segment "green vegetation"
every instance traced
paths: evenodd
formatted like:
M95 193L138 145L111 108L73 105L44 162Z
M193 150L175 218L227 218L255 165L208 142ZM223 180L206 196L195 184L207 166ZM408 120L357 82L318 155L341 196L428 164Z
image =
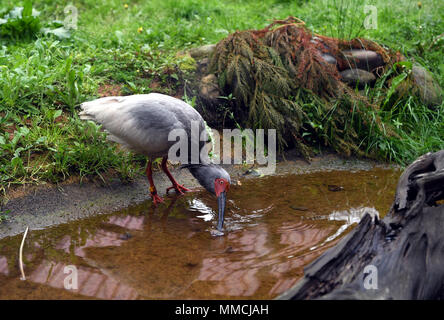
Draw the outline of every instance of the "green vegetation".
M7 220L9 216L9 211L6 212L0 211L0 223Z
M430 111L421 101L420 87L416 85L413 78L418 69L409 61L400 61L400 53L385 49L376 43L364 38L355 38L349 41L317 35L318 41L313 41L311 32L300 19L290 17L284 20L276 20L264 29L258 30L247 30L233 33L218 43L210 62L210 72L214 72L218 78L219 86L225 94L231 93L236 99L225 108L235 111L235 118L244 126L252 128L277 129L281 149L291 143L307 158L318 148L318 144L329 147L342 154L364 156L401 161L406 159L403 148L407 147L406 139L400 138L411 133L411 127L401 126L400 115L407 124L414 123L422 127L436 119L437 138L433 147L439 147L442 143L442 118L439 112ZM374 88L367 87L365 92L356 90L343 83L336 67L325 62L318 54L319 50L324 50L324 44L337 59L340 66L348 63L339 54L342 50L359 49L363 48L379 53L386 64L379 69L380 76ZM418 122L419 109L429 115L421 118L422 124ZM411 109L398 112L397 108L408 105Z
M55 21L43 24L39 17L40 12L32 8L32 4L31 0L26 0L23 5L23 7L3 8L0 13L1 16L0 21L0 37L12 40L29 40L37 38L40 35L44 35L51 34L62 39L70 36L69 30L65 28L61 22Z
M189 65L187 58L176 54L180 50L219 41L236 30L262 29L274 19L283 19L290 15L303 19L310 30L327 36L351 38L359 35L374 40L406 55L432 71L442 87L444 87L443 39L444 3L439 0L422 1L420 6L417 1L402 0L395 5L381 0L367 2L333 0L299 1L269 0L262 1L170 0L134 1L106 0L73 0L78 16L61 0L40 0L28 1L4 0L0 5L0 191L12 185L49 181L59 182L73 175L88 176L102 176L110 171L127 180L142 170L143 157L132 155L107 142L97 126L80 121L76 115L79 103L103 95L160 92L177 96L180 92L180 77ZM365 153L405 164L425 152L444 148L443 106L431 111L412 97L390 103L395 107L368 116L377 116L396 129L397 136L380 135L380 127L366 126L365 133L360 132ZM312 144L322 145L321 137L330 135L331 131L325 124L325 117L316 101L306 101L308 115L312 117L311 129L301 134L306 139L313 139ZM374 4L378 11L378 28L367 30L361 27L365 17L364 4ZM64 28L66 22L78 29ZM354 122L355 129L359 131L359 122ZM367 94L378 95L377 90Z

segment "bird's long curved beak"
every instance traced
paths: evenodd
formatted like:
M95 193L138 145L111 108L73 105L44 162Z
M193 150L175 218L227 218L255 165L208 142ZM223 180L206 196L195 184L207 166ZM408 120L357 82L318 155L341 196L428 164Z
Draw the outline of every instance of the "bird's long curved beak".
M224 191L222 192L221 192L217 198L218 202L218 211L219 209L218 219L217 230L222 231L224 220L224 214L226 202L226 192Z

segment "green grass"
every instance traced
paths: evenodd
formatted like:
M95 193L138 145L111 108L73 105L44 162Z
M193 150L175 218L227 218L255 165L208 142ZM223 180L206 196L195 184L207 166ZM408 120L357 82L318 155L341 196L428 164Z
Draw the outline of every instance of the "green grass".
M9 216L9 211L7 212L0 211L0 223L2 223L2 222L7 220Z
M100 176L111 170L126 179L141 171L142 158L122 151L104 141L104 136L97 127L80 121L76 115L79 103L97 97L100 86L112 84L121 86L124 94L159 92L175 95L179 85L177 73L184 59L176 55L177 51L209 43L215 43L236 30L264 28L273 19L283 19L290 15L301 18L313 32L336 37L367 37L401 52L431 70L444 88L443 37L444 5L441 0L422 1L421 7L414 1L402 0L395 4L380 0L368 1L321 0L307 1L266 0L262 1L171 0L131 1L111 0L74 0L73 4L78 10L77 30L71 30L69 37L59 37L37 30L35 20L24 38L16 35L0 37L0 189L4 191L11 185L61 181L73 175L88 176ZM381 110L381 115L385 122L393 124L397 129L398 137L384 138L375 130L367 133L367 154L376 154L379 158L406 164L425 152L444 148L443 106L432 112L413 98L391 110ZM32 7L41 13L37 18L41 27L56 27L70 15L63 12L67 1L55 0L35 0ZM365 3L375 5L378 11L378 28L374 30L362 29L362 22L365 17L363 7ZM3 0L0 6L0 14L17 5L23 5L25 1ZM322 121L314 116L313 124L320 136L329 134ZM315 115L317 106L313 103L306 108ZM358 121L349 124L359 126Z

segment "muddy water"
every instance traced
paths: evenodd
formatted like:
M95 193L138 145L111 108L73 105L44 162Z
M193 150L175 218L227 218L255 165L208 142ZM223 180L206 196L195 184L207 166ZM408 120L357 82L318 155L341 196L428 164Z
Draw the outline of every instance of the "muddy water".
M21 236L6 238L0 241L0 299L73 299L78 298L125 299L272 299L292 286L303 276L303 268L352 229L365 212L384 215L390 207L400 171L374 169L369 171L348 172L342 171L243 179L240 186L233 186L230 191L225 224L228 235L221 237L211 237L211 230L215 227L217 204L215 199L205 192L194 192L181 197L170 196L163 205L153 209L150 201L124 210L42 230L32 230L28 235L24 249L26 281L21 281L18 258ZM75 284L70 276L73 267L77 270L77 289L65 289L65 285Z

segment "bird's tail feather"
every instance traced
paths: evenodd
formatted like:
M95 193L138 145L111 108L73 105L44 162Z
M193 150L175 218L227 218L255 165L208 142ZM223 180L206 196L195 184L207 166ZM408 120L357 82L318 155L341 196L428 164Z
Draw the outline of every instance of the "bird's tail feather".
M111 105L122 102L123 97L115 97L105 97L86 102L82 103L80 106L82 110L79 114L80 119L85 120L97 121L97 115L99 115L108 109Z
M83 111L79 113L79 116L81 120L86 120L95 121L95 116L84 111Z

